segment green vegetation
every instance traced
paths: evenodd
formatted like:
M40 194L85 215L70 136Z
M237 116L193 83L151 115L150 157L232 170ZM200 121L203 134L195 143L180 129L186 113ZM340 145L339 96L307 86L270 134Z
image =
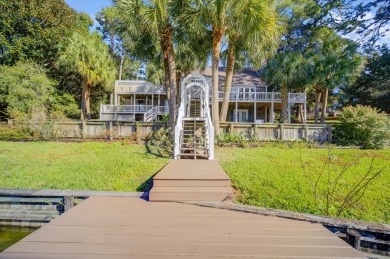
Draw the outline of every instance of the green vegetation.
M144 146L132 145L124 145L120 142L114 143L64 143L42 142L20 143L0 142L0 188L21 188L87 190L122 191L143 191L146 187L148 179L156 173L167 163L168 159L163 159L147 153Z
M371 107L358 105L356 108L351 106L344 108L344 109L339 119L340 123L335 128L334 136L335 138L335 142L340 145L361 145L365 148L370 148L379 149L389 145L390 129L390 120L386 113L380 112L376 109Z
M216 148L216 156L222 166L231 179L233 184L237 190L237 202L244 204L272 208L308 213L315 214L337 216L342 202L334 199L327 214L326 207L327 169L318 184L316 198L313 185L320 174L328 155L328 149L314 149L304 148L300 149L298 143L289 146L282 144L274 147L250 148L246 149L238 148ZM369 169L372 158L375 154L374 164L370 174L371 176L385 166L379 177L372 180L362 198L352 206L341 213L340 217L390 223L390 194L388 190L390 183L390 170L389 166L390 156L390 150L374 151L364 151L353 149L335 150L331 153L333 162L330 166L331 180L334 181L336 176L345 165L363 155L357 164L348 169L339 182L335 191L334 198L345 198L358 180L363 178ZM301 167L301 157L304 165L309 168L304 172Z
M390 184L390 150L366 151L353 149L333 150L329 158L330 178L333 183L343 167L353 161L358 160L357 164L353 165L340 177L328 208L326 203L328 171L324 171L315 190L314 185L328 157L328 150L308 148L298 143L281 144L271 143L259 148L216 148L216 156L237 190L237 202L244 204L316 214L336 216L380 222L390 222L390 194L387 189ZM128 191L145 191L148 187L148 180L170 160L162 157L159 151L154 150L159 139L151 150L142 145L128 145L123 142L109 143L94 142L90 143L31 142L25 143L0 142L0 188L74 189L79 190ZM359 195L352 198L351 203L339 214L340 208L347 195L353 187L368 171L374 155L375 157L372 169L364 183L382 169L381 173L369 183L362 198L355 202ZM305 166L305 170L301 168L301 163Z

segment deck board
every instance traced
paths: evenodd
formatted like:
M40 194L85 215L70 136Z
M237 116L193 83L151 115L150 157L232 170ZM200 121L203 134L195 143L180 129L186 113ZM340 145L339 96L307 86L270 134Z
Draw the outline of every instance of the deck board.
M156 180L160 180L181 179L188 180L192 179L197 180L230 180L219 164L217 160L172 160L152 179Z
M65 258L156 258L160 259L171 258L235 258L240 257L261 258L365 258L360 253L352 248L321 225L292 220L210 208L172 202L156 203L147 202L139 198L123 197L92 197L67 212L6 250L0 255L0 259L27 258Z

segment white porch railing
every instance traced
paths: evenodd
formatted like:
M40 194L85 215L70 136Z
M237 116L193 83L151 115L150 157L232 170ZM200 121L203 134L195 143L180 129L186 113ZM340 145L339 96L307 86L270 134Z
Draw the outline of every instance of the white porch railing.
M101 105L101 112L104 113L143 113L147 112L153 108L153 106L149 105Z
M248 102L281 102L281 92L269 92L261 91L258 87L254 87L234 86L231 91L229 101ZM289 103L302 103L306 102L306 93L289 93ZM222 101L224 97L225 92L219 92L219 101ZM212 96L212 92L210 89L210 96Z
M156 106L144 114L144 121L148 122L157 119L157 116L160 115L168 114L169 112L169 111L168 107L164 106Z

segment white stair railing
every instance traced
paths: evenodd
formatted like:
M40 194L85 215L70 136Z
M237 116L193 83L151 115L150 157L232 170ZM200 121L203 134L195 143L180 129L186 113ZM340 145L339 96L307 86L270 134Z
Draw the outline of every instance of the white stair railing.
M202 106L201 108L202 112L201 116L206 119L205 121L206 139L209 157L208 156L209 161L214 159L214 128L212 123L210 110L209 105L209 86L205 77L199 74L191 74L184 78L181 84L181 103L178 112L177 120L175 128L175 139L174 158L179 160L180 156L180 136L183 129L183 119L186 114L186 109L187 105L191 103L191 90L193 87L200 88L203 93L200 97L204 100L201 102Z

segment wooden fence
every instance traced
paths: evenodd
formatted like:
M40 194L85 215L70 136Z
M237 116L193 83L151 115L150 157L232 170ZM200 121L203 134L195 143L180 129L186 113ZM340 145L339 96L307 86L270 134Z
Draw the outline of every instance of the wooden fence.
M37 127L45 128L49 129L51 138L88 139L116 139L125 138L144 139L151 132L159 129L163 127L163 123L155 122L141 122L137 123L133 122L96 121L52 121L50 122L45 122L45 125L37 125ZM332 127L329 125L305 124L265 124L243 123L220 123L221 132L231 132L235 134L243 134L249 138L255 137L260 140L303 140L314 141L322 143L332 141Z
M264 124L242 123L220 123L221 132L232 132L236 134L244 134L250 137L254 137L260 140L286 140L290 141L299 140L305 140L318 142L323 143L332 141L332 129L331 125L303 124Z

